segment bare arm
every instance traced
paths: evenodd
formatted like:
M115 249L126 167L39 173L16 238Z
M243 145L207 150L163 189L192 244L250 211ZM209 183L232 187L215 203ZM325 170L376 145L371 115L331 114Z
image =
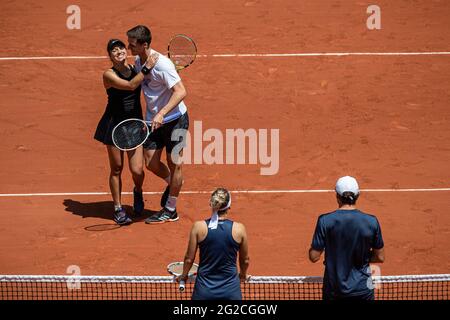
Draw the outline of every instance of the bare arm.
M380 249L372 249L371 255L370 262L377 263L383 263L385 259L384 247Z
M321 254L323 253L323 250L316 250L312 248L310 248L309 253L309 258L311 262L315 263L319 261L320 259Z
M153 119L152 130L159 128L162 124L164 116L170 112L173 109L186 97L187 93L187 92L181 80L179 82L175 84L172 88L172 93L171 97L165 106L158 112Z
M122 90L135 90L141 83L144 79L144 75L141 71L134 77L129 81L121 79L113 70L109 69L103 73L103 80L105 88L107 89L111 87ZM150 69L155 65L158 59L159 55L155 53L150 56L149 57L145 64L146 67Z
M106 89L113 87L114 88L122 90L129 90L131 91L136 89L144 79L144 75L140 72L132 79L129 81L122 79L115 74L113 70L109 69L110 70L105 71L103 75L103 80L105 88Z
M190 233L187 250L184 259L183 272L179 279L185 281L187 280L189 271L191 268L194 262L196 254L198 243L198 238L199 222L195 222L193 226Z
M249 262L250 258L249 259L248 244L248 239L245 227L243 224L240 223L236 225L238 227L236 231L238 238L240 238L239 260L240 273L239 274L240 279L244 281L247 279L247 271L249 266Z

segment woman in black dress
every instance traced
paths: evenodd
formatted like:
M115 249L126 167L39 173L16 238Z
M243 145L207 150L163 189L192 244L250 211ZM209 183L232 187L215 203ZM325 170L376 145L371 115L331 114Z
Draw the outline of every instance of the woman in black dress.
M106 145L108 154L110 167L109 184L114 204L114 221L121 225L133 222L121 206L121 195L122 185L121 174L124 162L124 152L115 147L112 141L112 132L114 127L123 120L131 118L135 118L142 119L142 110L140 100L140 94L141 90L140 85L144 78L144 75L148 73L157 61L157 55L150 55L144 66L140 72L136 72L135 67L127 62L127 50L125 44L120 40L116 39L112 39L108 42L107 49L108 54L113 66L103 73L103 81L108 97L108 101L105 112L99 122L95 133L94 138ZM142 146L134 150L126 152L128 158L130 171L132 175L135 187L133 191L134 197L133 209L136 214L141 214L144 208L144 203L142 193L142 187L144 179L143 158L143 151Z

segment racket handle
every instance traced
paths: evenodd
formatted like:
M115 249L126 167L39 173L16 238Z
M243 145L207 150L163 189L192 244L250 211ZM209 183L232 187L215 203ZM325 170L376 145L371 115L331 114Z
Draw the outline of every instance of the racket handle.
M179 285L179 291L182 292L185 290L185 282L184 280L180 280Z

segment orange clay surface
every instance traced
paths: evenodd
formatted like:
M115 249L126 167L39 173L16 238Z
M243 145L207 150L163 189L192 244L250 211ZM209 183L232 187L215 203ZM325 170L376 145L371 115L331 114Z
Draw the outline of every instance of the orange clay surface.
M146 24L152 28L154 49L164 52L169 38L176 33L186 33L196 39L201 57L180 75L189 93L186 99L192 127L195 121L202 121L204 130L209 128L280 129L280 170L276 176L260 176L260 165L188 165L184 167L184 191L210 191L219 185L234 190L332 189L337 177L348 174L357 177L362 188L442 188L450 185L450 56L278 57L211 57L212 54L273 53L450 51L450 3L446 1L376 1L382 10L382 30L369 31L366 27L367 9L372 1L244 1L175 1L170 8L167 1L76 1L81 9L81 30L67 30L66 23L68 1L2 1L0 5L0 57L65 56L104 56L108 38L118 37L126 41L125 31L138 24ZM104 110L106 98L101 79L102 72L110 66L108 59L0 60L0 193L108 192L108 163L105 147L92 138L97 123ZM149 227L140 219L128 227L113 228L111 197L90 195L0 197L0 274L65 274L68 265L78 265L83 275L166 275L165 267L169 262L182 260L192 222L209 216L208 194L181 194L178 207L181 217L178 222ZM309 263L307 253L318 215L336 208L334 193L277 193L273 194L234 194L230 218L245 223L249 236L251 263L249 273L255 275L322 275L324 265ZM450 273L450 191L436 192L362 192L359 204L360 209L378 215L385 241L386 261L381 270L384 275L400 274ZM144 191L162 192L163 183L147 170ZM146 215L158 209L160 195L145 195ZM123 175L124 191L132 191L131 177L126 168ZM124 194L123 202L131 212L132 197Z

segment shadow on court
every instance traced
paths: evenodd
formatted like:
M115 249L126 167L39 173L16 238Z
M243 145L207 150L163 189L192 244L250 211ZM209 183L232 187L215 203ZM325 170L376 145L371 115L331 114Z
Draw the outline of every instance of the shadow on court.
M85 203L70 199L64 199L63 203L65 207L65 211L70 212L83 218L99 218L104 219L109 221L105 224L99 224L85 227L85 230L90 231L104 231L113 230L121 227L113 221L113 201L89 202ZM123 207L132 219L134 223L141 222L148 217L158 212L146 209L139 217L135 215L131 206L125 205Z

